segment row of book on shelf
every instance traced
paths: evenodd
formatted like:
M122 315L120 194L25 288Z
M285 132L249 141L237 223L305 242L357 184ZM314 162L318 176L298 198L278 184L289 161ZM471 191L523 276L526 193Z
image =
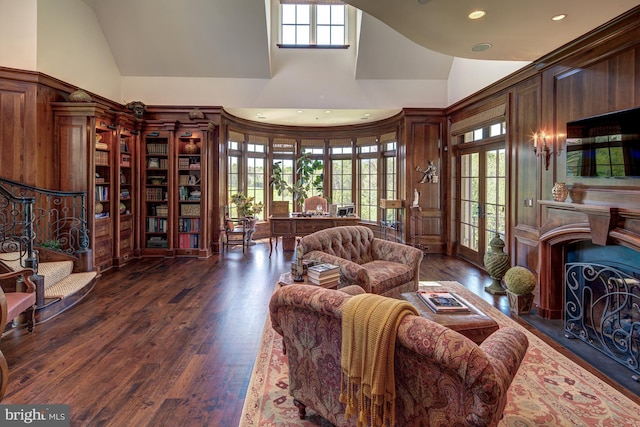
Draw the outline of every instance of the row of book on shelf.
M166 219L156 218L147 218L147 227L146 231L154 233L159 232L167 232L168 226L167 228L168 223Z
M109 166L110 162L109 161L109 152L107 151L96 151L95 156L95 164L98 166Z
M200 218L180 218L178 224L179 224L178 231L181 232L198 233L200 230Z
M338 284L340 277L340 267L336 265L327 263L313 265L308 267L307 272L308 281L313 284L330 287L330 286Z
M179 248L199 248L199 235L197 234L180 234L179 237Z
M148 158L147 164L147 168L150 169L168 169L168 159L160 158Z
M199 170L200 168L200 158L198 157L192 157L194 156L186 158L184 157L178 159L178 168L181 169L188 169Z
M109 188L110 187L106 186L97 185L95 188L95 197L97 201L108 201L109 199Z
M163 188L146 188L145 191L145 196L146 196L145 200L150 201L162 201L167 199L167 193L165 189Z
M168 149L169 145L165 143L147 143L146 148L147 146L147 153L153 155L167 155L168 153Z

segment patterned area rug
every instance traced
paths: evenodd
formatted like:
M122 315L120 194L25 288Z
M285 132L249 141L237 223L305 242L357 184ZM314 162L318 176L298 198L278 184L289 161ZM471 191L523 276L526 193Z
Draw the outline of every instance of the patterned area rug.
M509 390L508 401L499 427L575 426L640 426L640 407L613 388L560 354L534 335L520 327L517 323L456 282L439 282L443 288L455 292L496 320L501 327L508 326L517 327L525 332L529 340L529 348L522 364ZM288 381L287 358L282 353L282 339L273 330L267 319L240 421L240 426L307 426L330 425L307 408L307 419L301 421L287 389ZM430 283L421 283L421 287L429 288Z

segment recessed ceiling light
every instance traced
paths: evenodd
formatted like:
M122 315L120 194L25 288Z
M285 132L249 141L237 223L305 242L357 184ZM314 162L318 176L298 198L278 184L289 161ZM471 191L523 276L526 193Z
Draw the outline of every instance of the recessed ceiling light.
M481 52L489 49L493 46L489 43L480 43L475 45L470 49L474 52Z
M486 15L486 11L482 10L477 10L470 13L469 12L468 18L473 20L482 18L483 17Z
M327 114L330 114L331 112L331 110L325 110L326 115Z
M553 16L551 19L554 21L560 21L566 18L568 16L565 14L560 14Z
M297 113L302 113L305 111L301 110L297 110Z
M364 113L363 116L365 117L369 117L372 115L369 113Z

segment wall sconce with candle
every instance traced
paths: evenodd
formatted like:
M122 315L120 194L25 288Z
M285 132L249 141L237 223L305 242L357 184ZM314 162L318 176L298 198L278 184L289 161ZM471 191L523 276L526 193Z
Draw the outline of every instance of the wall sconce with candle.
M545 165L545 170L548 170L550 162L550 158L552 153L550 148L550 144L547 143L547 137L546 133L542 132L539 134L535 133L533 137L534 142L533 149L534 154L538 157L543 153L543 157ZM539 150L540 141L542 144Z

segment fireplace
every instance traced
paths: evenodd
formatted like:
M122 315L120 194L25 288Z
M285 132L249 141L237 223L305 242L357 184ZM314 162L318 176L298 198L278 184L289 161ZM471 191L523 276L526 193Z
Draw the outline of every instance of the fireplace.
M565 290L565 263L570 262L593 262L597 258L600 264L616 267L616 262L620 262L620 255L608 252L611 247L622 247L629 250L631 254L640 255L640 206L571 203L548 201L540 201L543 208L543 225L540 232L539 245L538 288L537 287L536 303L538 316L548 319L563 319L565 304L564 298ZM586 245L590 245L592 253L599 247L597 256L593 256L588 261L575 255L586 253ZM637 266L638 257L624 263L629 266ZM627 198L633 200L639 198L636 194Z
M539 244L539 257L538 286L536 298L537 314L546 319L562 319L565 337L580 340L633 371L635 377L640 377L640 207L608 204L585 204L545 201L540 201L543 208L543 225L541 229Z
M640 378L640 274L630 266L624 270L593 262L566 262L565 269L564 329L566 337L581 340L631 370ZM625 251L625 247L614 247Z

